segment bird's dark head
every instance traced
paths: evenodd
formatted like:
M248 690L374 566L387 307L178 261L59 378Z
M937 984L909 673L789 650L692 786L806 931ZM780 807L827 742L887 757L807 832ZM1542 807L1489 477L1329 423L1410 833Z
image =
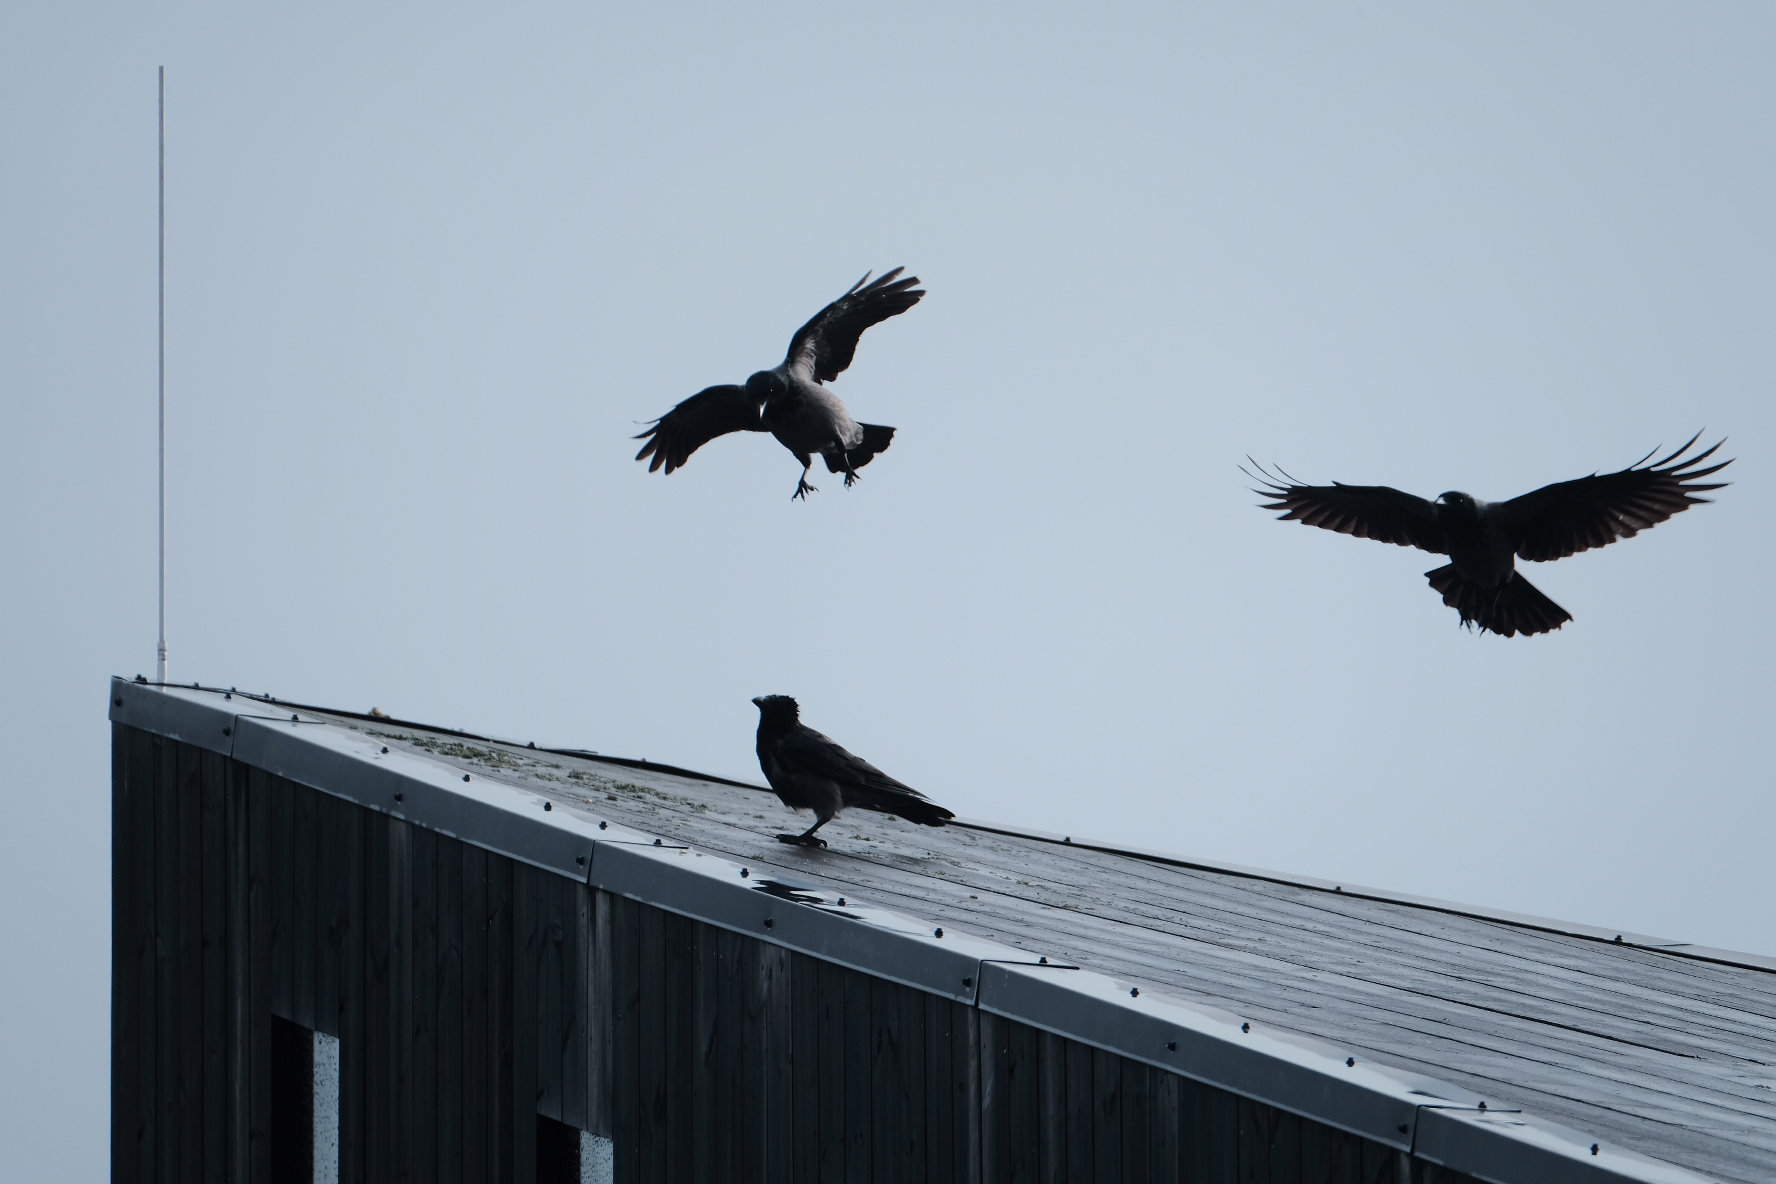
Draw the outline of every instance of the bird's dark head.
M761 712L761 723L786 724L797 722L799 718L799 707L795 698L784 695L767 695L751 699Z
M787 390L787 385L782 375L774 371L759 371L750 376L745 385L748 394L762 403L785 394Z
M1458 491L1449 491L1440 495L1436 500L1439 519L1466 522L1476 521L1479 517L1480 503L1469 494Z

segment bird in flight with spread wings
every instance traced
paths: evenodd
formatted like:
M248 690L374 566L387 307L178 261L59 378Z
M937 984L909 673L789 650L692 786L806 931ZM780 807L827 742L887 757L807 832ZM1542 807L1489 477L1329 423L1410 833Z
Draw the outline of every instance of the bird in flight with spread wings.
M793 845L824 848L826 843L814 834L844 808L861 808L892 814L922 825L941 826L955 815L799 721L797 700L785 695L766 695L751 700L761 710L756 741L758 760L768 782L784 804L795 810L812 809L816 823L801 834L778 834L778 841Z
M1460 616L1462 625L1507 636L1548 633L1573 617L1515 571L1515 560L1550 561L1628 538L1708 499L1696 494L1725 487L1725 483L1698 483L1730 464L1730 460L1699 468L1725 441L1684 460L1700 433L1681 448L1649 465L1650 454L1623 471L1552 484L1504 502L1487 503L1462 492L1445 492L1432 502L1387 486L1303 486L1281 470L1246 474L1266 484L1255 492L1274 499L1262 508L1286 511L1278 517L1346 534L1448 555L1452 562L1426 573L1429 583Z
M804 466L792 500L817 490L805 480L815 454L822 456L830 473L843 473L847 489L857 480L857 470L890 445L895 428L856 422L841 402L823 386L849 368L862 333L871 326L908 310L924 296L917 277L899 278L904 268L896 267L871 283L869 273L803 325L793 337L785 360L774 369L756 372L742 385L714 385L684 400L635 438L647 440L635 459L652 457L648 472L664 468L667 475L685 464L692 453L713 438L735 431L771 432Z

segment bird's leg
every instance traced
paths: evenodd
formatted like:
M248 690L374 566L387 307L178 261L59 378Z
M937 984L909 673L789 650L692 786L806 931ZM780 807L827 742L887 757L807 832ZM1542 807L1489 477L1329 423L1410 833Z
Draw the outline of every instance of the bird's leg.
M845 469L844 484L845 488L850 489L857 479L858 481L858 475L849 460L848 454L840 453L844 459Z
M804 467L795 492L792 496L792 500L801 499L805 501L808 492L818 492L817 488L807 482L806 477L811 466L812 457L802 458Z
M785 844L812 847L827 848L827 842L815 836L815 832L829 820L828 818L817 818L816 822L806 831L799 835L781 833L776 836L777 840Z

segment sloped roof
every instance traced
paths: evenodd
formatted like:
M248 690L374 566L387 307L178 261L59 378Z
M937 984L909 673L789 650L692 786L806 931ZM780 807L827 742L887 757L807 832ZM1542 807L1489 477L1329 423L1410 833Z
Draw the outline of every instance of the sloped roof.
M1193 860L1139 853L977 822L932 829L861 811L828 825L826 851L782 846L772 836L800 825L766 788L638 761L513 743L246 696L114 682L112 718L218 749L253 764L616 891L963 999L1115 1051L1181 1070L1490 1179L1724 1180L1751 1184L1776 1178L1776 961Z

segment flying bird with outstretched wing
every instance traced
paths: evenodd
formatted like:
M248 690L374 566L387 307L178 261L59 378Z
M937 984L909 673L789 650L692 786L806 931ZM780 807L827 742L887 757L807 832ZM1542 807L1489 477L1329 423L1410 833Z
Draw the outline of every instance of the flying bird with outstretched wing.
M843 473L847 489L857 480L857 470L890 445L895 428L857 422L825 385L849 368L864 330L908 310L924 296L917 277L899 278L904 268L896 267L871 283L869 273L812 318L794 334L785 360L775 368L754 373L744 385L715 385L685 399L635 438L646 440L635 460L651 459L649 473L663 468L668 475L685 464L692 453L712 439L736 431L769 432L801 462L803 470L792 500L817 490L805 480L815 455L822 456L830 473Z
M799 721L799 706L793 697L772 694L751 700L761 711L755 746L762 771L782 802L793 810L810 809L815 813L815 824L802 834L777 834L777 840L788 844L824 848L826 843L814 834L844 808L863 808L891 814L922 825L941 826L955 815Z
M1700 433L1681 448L1649 465L1650 454L1623 471L1552 484L1508 501L1489 504L1457 490L1443 493L1434 502L1385 486L1304 486L1279 470L1275 475L1259 467L1260 495L1274 499L1262 508L1286 511L1278 517L1350 535L1448 555L1452 562L1425 573L1429 583L1460 616L1461 624L1506 636L1539 634L1557 629L1573 617L1515 571L1515 560L1551 561L1635 535L1695 505L1712 501L1697 494L1726 487L1724 483L1700 483L1730 464L1730 460L1699 468L1725 441L1683 460Z

